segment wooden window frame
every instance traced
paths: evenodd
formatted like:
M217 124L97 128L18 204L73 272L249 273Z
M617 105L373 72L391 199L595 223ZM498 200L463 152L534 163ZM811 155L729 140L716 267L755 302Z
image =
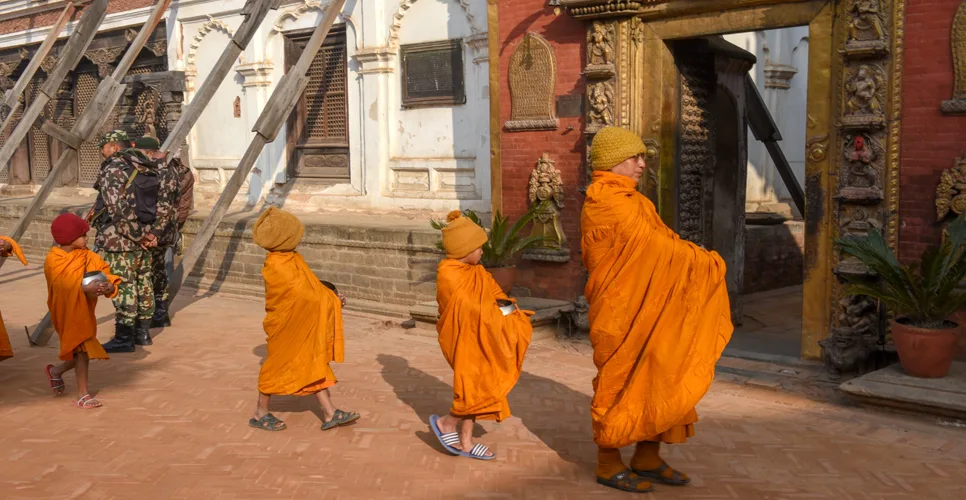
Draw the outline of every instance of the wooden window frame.
M400 46L401 102L403 109L430 107L446 107L467 104L464 48L463 39L450 39L439 41L404 45ZM446 96L420 97L410 97L407 82L408 71L407 56L414 53L438 51L448 49L458 56L453 58L454 62L458 62L458 68L453 67L454 83L454 92Z

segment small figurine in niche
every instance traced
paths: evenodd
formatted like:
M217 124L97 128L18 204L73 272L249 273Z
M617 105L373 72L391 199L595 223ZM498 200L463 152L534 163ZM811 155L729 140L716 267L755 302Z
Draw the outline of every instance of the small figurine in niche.
M848 114L876 114L880 112L881 107L876 93L878 89L878 84L872 69L866 65L862 65L857 71L847 84L847 90L851 95L846 104Z
M587 37L589 65L605 65L611 63L612 51L612 43L609 31L601 22L595 22Z
M884 32L881 21L879 17L879 7L878 0L855 0L850 11L853 15L852 19L849 22L849 40L859 41L882 40L884 37Z

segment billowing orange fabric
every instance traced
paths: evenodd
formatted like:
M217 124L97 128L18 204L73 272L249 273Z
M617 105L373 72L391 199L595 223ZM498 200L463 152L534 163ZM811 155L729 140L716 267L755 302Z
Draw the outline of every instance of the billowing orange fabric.
M14 355L7 331L1 315L0 316L0 361L2 361L13 357ZM12 248L12 252L23 265L27 266L27 261L23 253L21 248L17 242L10 238L5 236L0 236L0 240L8 242Z
M533 312L518 310L504 317L496 302L497 299L508 299L487 270L479 265L468 265L452 259L445 259L438 265L437 282L437 299L440 317L437 324L438 340L444 356L454 371L453 389L454 399L451 414L458 417L473 417L500 421L511 416L507 396L520 377L525 354L531 340L532 328L529 317Z
M87 249L75 249L68 253L59 246L54 246L46 257L44 268L48 291L47 303L52 325L60 338L60 359L65 361L73 359L74 352L87 352L91 359L110 359L97 339L97 321L95 312L97 297L88 297L81 287L81 283L86 272L102 271L115 286L114 293L106 298L113 298L117 293L121 278L111 274L109 267L98 254Z
M328 363L342 362L344 358L344 343L341 301L337 295L322 284L299 254L294 252L272 252L267 255L262 271L265 284L266 317L263 324L267 337L268 354L260 370L258 388L261 393L272 395L307 395L316 393L336 383L336 378Z
M583 262L589 273L585 294L589 302L590 333L598 374L594 381L592 412L595 441L601 447L616 448L645 440L680 442L693 435L693 423L697 421L695 406L708 390L713 379L715 365L733 332L725 280L725 264L718 254L683 240L662 222L653 204L636 190L637 183L632 179L609 172L594 172L592 182L587 191L581 219Z

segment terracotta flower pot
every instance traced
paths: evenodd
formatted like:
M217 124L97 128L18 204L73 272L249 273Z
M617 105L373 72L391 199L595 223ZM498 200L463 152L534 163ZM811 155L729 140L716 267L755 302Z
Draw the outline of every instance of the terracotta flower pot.
M952 322L948 322L949 327L941 329L926 329L903 324L903 317L891 322L893 341L898 353L902 367L908 375L921 378L941 378L947 375L952 363L956 350L957 334L959 330L958 326Z
M508 266L510 267L494 268L489 268L487 269L491 274L497 283L508 296L515 284L516 274L516 266Z

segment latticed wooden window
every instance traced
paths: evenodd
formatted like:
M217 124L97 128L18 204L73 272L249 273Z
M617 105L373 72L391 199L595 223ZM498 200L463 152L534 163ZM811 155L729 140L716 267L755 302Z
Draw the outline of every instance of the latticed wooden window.
M345 25L337 25L332 27L307 72L308 83L297 108L290 119L289 144L295 151L289 170L293 175L318 179L328 182L343 182L349 179L349 157L347 58ZM304 49L311 34L311 30L286 34L286 69L294 65Z
M401 63L402 97L402 107L443 106L466 103L464 78L463 45L461 39L450 40L400 46Z

